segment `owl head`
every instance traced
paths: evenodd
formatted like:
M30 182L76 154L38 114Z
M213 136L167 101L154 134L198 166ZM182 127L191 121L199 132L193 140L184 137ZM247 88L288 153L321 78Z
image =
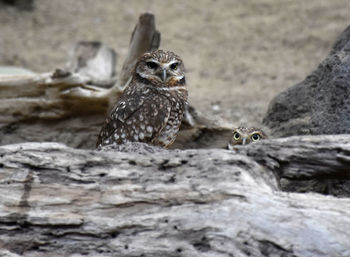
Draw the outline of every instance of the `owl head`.
M152 52L146 53L140 57L135 67L135 71L136 75L149 82L154 85L162 87L166 86L167 87L177 86L180 84L185 84L185 70L183 62L179 56L170 51L161 50L157 50Z
M267 138L267 135L260 129L252 127L238 127L238 128L233 129L232 136L228 145L228 149L232 150L233 145L243 145L258 141Z

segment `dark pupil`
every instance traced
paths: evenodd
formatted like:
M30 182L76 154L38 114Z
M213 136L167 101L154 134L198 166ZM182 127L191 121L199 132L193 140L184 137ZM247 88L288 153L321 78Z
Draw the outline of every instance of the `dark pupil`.
M158 64L154 62L148 62L146 63L148 68L153 69L157 68L158 66Z
M235 140L236 139L239 139L240 136L239 133L236 132L234 135Z
M253 140L259 140L260 138L260 136L256 134L255 134L252 136Z
M170 65L170 68L174 70L176 70L178 66L178 63L174 63Z

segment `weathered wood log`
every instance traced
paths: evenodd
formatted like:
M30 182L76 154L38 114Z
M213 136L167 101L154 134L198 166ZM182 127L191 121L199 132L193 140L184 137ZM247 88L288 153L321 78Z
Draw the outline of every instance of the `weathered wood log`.
M236 148L236 152L224 150L166 150L135 143L115 147L119 150L97 151L73 149L57 143L27 143L0 147L0 243L4 256L210 256L350 256L350 200L315 194L284 193L278 190L278 184L274 172L280 171L279 175L298 178L302 176L332 178L332 172L350 170L350 136L319 136L266 140L258 143ZM322 166L314 163L323 160ZM328 169L318 170L326 165Z
M129 50L125 61L124 62L120 75L120 79L118 81L119 86L123 88L126 86L132 75L137 59L143 54L150 51L158 49L160 42L160 32L156 30L155 20L155 16L151 13L146 12L146 13L140 15L138 22L135 27L130 40Z
M73 51L68 62L67 69L57 69L51 73L27 75L0 75L0 123L6 123L17 122L22 120L59 119L70 117L77 115L87 115L106 112L112 90L100 88L103 87L109 87L114 84L116 80L115 76L116 56L114 51L101 43L95 42L78 42ZM114 89L113 94L118 96L123 91Z
M78 41L75 45L71 52L66 65L66 70L85 76L89 77L91 81L88 83L95 86L99 86L109 88L115 84L117 80L116 75L116 71L117 55L115 51L111 48L105 45L98 41Z
M287 138L282 138L278 140L266 141L262 145L260 144L253 148L242 148L236 151L249 156L254 156L254 160L269 166L269 169L274 171L277 176L281 178L281 186L283 190L294 192L315 192L343 197L350 197L350 163L349 154L350 152L348 135L332 135L328 136L303 137L298 136ZM321 141L318 137L322 137Z
M269 170L274 170L279 177L297 180L300 179L323 178L330 178L335 177L339 178L350 179L350 150L349 135L329 135L327 136L317 136L313 137L299 136L284 138L277 140L268 140L261 144L256 145L252 148L241 148L237 149L237 153L244 153L249 156L253 156L253 158L259 162L269 166Z
M35 75L15 76L0 76L0 123L9 123L23 120L50 119L59 119L79 114L81 115L95 113L100 113L106 110L108 105L108 90L93 86L87 85L90 79L82 76L78 74L64 73L60 70L57 70L53 73L39 74Z

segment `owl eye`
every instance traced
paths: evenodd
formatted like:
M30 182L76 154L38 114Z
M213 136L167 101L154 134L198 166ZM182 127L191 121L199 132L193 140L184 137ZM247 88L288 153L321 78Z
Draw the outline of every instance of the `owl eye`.
M240 134L237 132L236 131L233 135L233 137L236 141L240 139Z
M158 66L158 64L154 62L150 61L148 62L146 62L147 67L151 69L156 69Z
M178 63L174 63L170 65L170 68L173 70L177 70L178 66Z
M251 138L252 141L257 141L261 139L261 136L258 134L256 133L252 135Z

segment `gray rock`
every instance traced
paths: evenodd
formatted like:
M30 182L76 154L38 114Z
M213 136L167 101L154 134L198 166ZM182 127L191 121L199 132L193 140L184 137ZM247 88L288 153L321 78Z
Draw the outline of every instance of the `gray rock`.
M350 133L350 34L350 26L337 38L332 50L327 58L303 81L291 87L273 99L264 118L263 123L270 128L274 136L285 136L311 134L311 135L328 134L339 134Z

